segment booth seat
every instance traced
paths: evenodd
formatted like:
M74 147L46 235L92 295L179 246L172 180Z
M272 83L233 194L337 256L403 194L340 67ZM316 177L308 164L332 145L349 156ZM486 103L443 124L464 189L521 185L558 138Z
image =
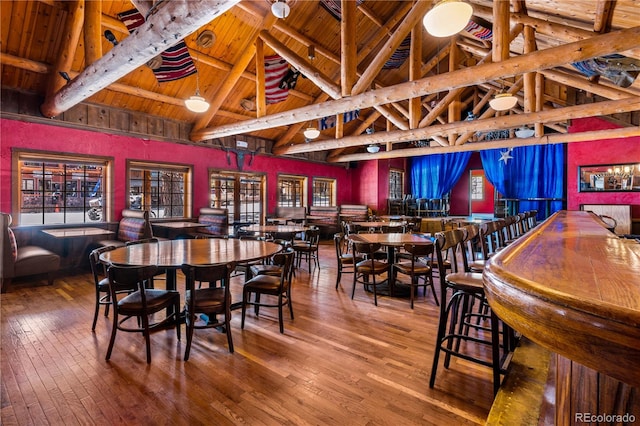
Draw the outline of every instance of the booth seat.
M15 236L10 226L12 220L11 215L4 213L0 213L2 230L1 234L2 242L1 246L2 250L2 268L0 272L0 290L3 294L11 282L12 278L27 276L47 274L48 285L53 285L55 272L59 270L60 264L60 256L42 247L30 245L21 247L17 244Z
M284 218L288 221L299 223L305 223L306 219L306 207L276 207L275 217L280 218Z
M369 211L367 205L359 205L345 204L340 206L340 216L341 220L349 221L353 222L364 221L368 221Z
M206 227L199 228L198 233L209 236L222 236L224 237L229 235L228 209L224 208L201 208L199 213L198 222L206 225Z
M152 238L153 234L149 218L149 212L140 210L124 209L122 212L122 218L118 225L117 235L116 239L109 239L101 240L97 242L99 246L110 246L121 247L126 246L126 242Z
M309 214L307 220L308 225L312 225L317 226L320 230L323 238L330 237L335 233L340 232L339 209L337 206L309 206Z

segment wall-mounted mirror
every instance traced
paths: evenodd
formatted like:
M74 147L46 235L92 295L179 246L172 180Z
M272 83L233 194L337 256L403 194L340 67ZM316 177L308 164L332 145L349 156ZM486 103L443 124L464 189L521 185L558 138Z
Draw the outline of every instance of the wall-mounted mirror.
M640 191L640 163L635 163L631 164L593 165L579 166L579 192L614 191Z

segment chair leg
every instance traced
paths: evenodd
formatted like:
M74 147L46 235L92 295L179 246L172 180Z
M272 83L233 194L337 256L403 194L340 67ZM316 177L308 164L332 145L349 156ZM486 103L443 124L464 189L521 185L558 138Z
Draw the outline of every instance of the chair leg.
M227 306L225 313L225 327L227 336L229 352L232 353L234 352L233 340L232 339L230 320L231 318L231 313L230 308L228 303Z
M113 318L113 322L110 340L105 360L109 360L111 355L115 340L116 334L118 327L118 315L114 313Z
M151 364L151 357L150 338L149 323L149 319L148 315L142 315L141 318L143 330L143 334L145 339L146 347L146 354L147 364Z
M186 326L187 340L186 344L184 357L184 361L188 360L190 355L190 351L194 330L195 314L187 311L186 318Z
M54 283L55 278L55 274L53 272L49 272L48 274L47 272L47 277L48 285L53 285Z
M352 291L351 299L354 299L355 291L357 280L357 276L358 274L356 270L354 270L353 284Z
M434 387L437 368L438 367L441 344L444 337L447 324L447 310L445 300L445 296L444 291L441 292L442 298L442 303L440 306L440 311L438 327L436 340L436 344L429 385L430 389Z
M335 285L336 290L338 289L342 274L342 265L339 263L338 265L336 283L336 287Z
M493 385L494 395L496 395L500 387L501 373L500 350L500 341L499 320L492 310L490 315L491 323L492 345L492 358L493 380Z
M96 286L96 300L95 305L94 316L91 329L94 333L95 329L100 306L100 293Z
M278 297L278 309L279 325L280 333L282 334L284 333L283 318L283 310L282 295L281 293Z
M241 329L243 329L244 328L245 320L246 309L247 305L248 297L250 297L250 293L244 289L243 290L242 308L241 319Z

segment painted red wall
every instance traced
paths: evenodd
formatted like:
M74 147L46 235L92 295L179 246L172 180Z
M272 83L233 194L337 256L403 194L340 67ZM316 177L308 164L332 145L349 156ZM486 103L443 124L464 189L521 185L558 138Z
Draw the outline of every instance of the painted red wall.
M483 200L475 200L471 201L470 213L493 214L495 210L494 207L494 187L487 179L483 168L478 169L471 169L469 175L482 177L483 181Z
M620 139L606 139L594 141L569 143L567 147L567 210L579 210L581 204L628 204L632 206L632 217L636 219L640 218L640 192L578 192L579 187L578 178L578 167L582 165L614 164L627 163L640 163L640 137L631 137ZM573 133L591 130L602 130L618 128L616 125L598 118L573 119L568 132Z
M208 168L237 170L235 154L231 153L231 166L227 162L226 152L218 149L151 140L55 126L4 119L0 119L0 211L11 212L11 182L11 154L13 148L114 157L114 204L115 220L119 219L121 210L125 208L126 194L126 159L193 165L194 217L200 208L208 205ZM310 181L313 176L333 178L337 179L337 204L355 203L352 196L352 170L348 170L343 164L333 165L286 159L262 155L256 155L249 167L250 156L245 156L243 171L263 173L267 175L268 214L275 213L278 173L284 173L308 176Z

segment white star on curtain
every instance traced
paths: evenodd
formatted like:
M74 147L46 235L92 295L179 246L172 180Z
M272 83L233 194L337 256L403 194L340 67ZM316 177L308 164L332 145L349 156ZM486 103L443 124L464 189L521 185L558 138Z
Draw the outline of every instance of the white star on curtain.
M505 151L502 151L501 154L499 161L504 161L504 164L507 165L508 160L513 158L511 155L512 148L510 148Z

